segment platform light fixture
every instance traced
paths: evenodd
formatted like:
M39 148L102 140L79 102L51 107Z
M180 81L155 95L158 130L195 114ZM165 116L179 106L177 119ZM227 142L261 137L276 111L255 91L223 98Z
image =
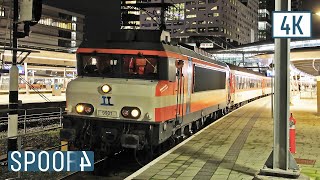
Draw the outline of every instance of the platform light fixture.
M316 11L312 11L311 14L314 15L320 16L320 11L314 12Z

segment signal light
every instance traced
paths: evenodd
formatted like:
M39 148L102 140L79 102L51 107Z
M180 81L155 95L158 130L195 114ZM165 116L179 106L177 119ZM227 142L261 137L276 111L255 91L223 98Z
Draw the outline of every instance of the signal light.
M130 115L130 111L126 109L122 109L121 113L123 117L128 117Z

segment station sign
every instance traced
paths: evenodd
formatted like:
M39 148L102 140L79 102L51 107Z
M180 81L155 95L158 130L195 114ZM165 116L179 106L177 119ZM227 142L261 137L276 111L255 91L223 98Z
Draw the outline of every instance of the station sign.
M272 30L273 38L310 38L312 35L312 12L308 11L274 11L273 14L272 26Z

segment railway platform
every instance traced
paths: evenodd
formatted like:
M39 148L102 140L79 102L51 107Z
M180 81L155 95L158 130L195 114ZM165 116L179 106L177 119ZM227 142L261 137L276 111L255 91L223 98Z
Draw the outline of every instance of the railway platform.
M50 102L61 102L66 100L65 94L64 93L59 96L52 96L52 94L50 93L43 93L42 95L46 96L45 97L45 98L42 97L38 94L19 94L19 100L23 100L22 101L23 104L36 103L48 102L49 99ZM0 97L0 105L7 105L9 100L9 95L7 94L1 94ZM46 98L48 99L47 101Z
M253 179L265 163L272 149L273 143L273 121L271 118L271 100L270 96L252 102L236 110L208 126L172 149L132 174L126 179L199 179L203 180L208 179L228 179L232 180L237 179ZM316 99L297 99L292 100L291 112L297 121L296 128L296 132L297 152L294 156L301 169L302 176L308 176L316 180L320 179L320 119L316 114Z

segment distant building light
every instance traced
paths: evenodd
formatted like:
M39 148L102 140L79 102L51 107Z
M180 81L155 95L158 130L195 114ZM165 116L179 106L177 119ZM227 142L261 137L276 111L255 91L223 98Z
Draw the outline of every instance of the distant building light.
M211 10L218 10L218 6L213 6L215 7L211 8Z

